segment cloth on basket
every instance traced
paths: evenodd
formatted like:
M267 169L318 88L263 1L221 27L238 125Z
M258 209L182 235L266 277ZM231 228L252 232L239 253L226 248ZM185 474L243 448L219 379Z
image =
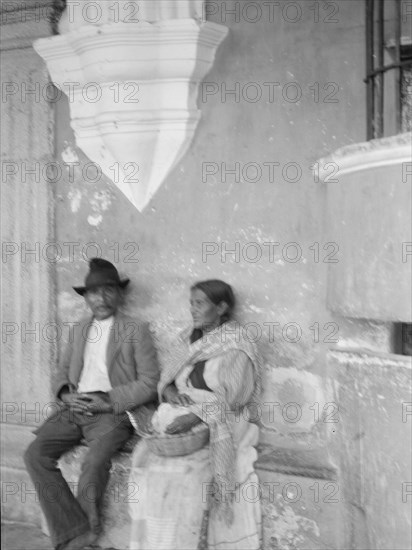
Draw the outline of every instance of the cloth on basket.
M188 410L187 407L179 406L173 406L168 403L161 403L152 418L152 426L155 431L160 434L165 434L168 426L177 418L188 414Z

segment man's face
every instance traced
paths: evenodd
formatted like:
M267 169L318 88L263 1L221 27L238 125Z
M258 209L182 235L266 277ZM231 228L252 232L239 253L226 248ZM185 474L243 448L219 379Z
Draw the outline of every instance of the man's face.
M119 287L111 285L102 285L86 291L84 295L87 304L91 310L95 319L102 320L114 315L117 311L121 300L121 292Z

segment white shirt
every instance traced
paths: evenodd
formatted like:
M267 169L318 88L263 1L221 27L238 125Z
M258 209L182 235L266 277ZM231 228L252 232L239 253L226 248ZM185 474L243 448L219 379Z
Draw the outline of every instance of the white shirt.
M101 321L93 319L89 327L86 338L87 339L84 351L84 360L83 367L78 386L78 393L102 391L100 392L107 392L112 389L108 373L106 356L108 343L114 319L112 316Z

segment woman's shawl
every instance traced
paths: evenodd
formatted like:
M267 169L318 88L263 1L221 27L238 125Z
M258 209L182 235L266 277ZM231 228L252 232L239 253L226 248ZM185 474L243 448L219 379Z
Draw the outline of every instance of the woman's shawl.
M247 388L242 373L232 369L226 372L219 371L219 380L221 384L221 389L215 392L204 391L204 403L196 403L186 408L208 424L210 431L210 442L211 462L214 478L214 498L212 502L212 511L217 512L225 518L228 523L232 522L233 514L231 503L233 499L235 487L235 481L234 467L236 458L234 444L230 428L230 423L225 422L227 413L232 417L235 409L239 412L246 404L257 400L261 390L261 361L255 345L244 337L242 326L234 322L227 322L212 331L206 333L198 340L190 344L191 329L187 329L182 332L173 353L173 359L162 371L161 377L158 387L160 401L164 388L174 381L181 369L188 365L218 357L232 350L239 350L246 354L253 366L254 373L253 380L253 387ZM235 391L227 391L228 386ZM236 402L232 400L236 394Z

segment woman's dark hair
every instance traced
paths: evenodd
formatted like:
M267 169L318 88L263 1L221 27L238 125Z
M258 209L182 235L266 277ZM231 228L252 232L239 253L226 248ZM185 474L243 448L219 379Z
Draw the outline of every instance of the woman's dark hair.
M223 281L219 280L206 280L195 283L190 290L192 291L197 289L202 291L214 305L219 305L222 301L226 303L228 307L224 314L221 316L220 325L230 320L235 303L235 297L231 286ZM190 337L191 344L202 337L203 333L202 329L194 329ZM204 368L205 361L194 364L196 366L201 366Z
M223 301L227 304L228 308L221 318L221 324L227 321L231 318L233 309L235 305L235 297L231 286L223 281L219 280L206 280L195 283L191 288L191 291L198 289L205 293L205 294L213 304L218 305Z

